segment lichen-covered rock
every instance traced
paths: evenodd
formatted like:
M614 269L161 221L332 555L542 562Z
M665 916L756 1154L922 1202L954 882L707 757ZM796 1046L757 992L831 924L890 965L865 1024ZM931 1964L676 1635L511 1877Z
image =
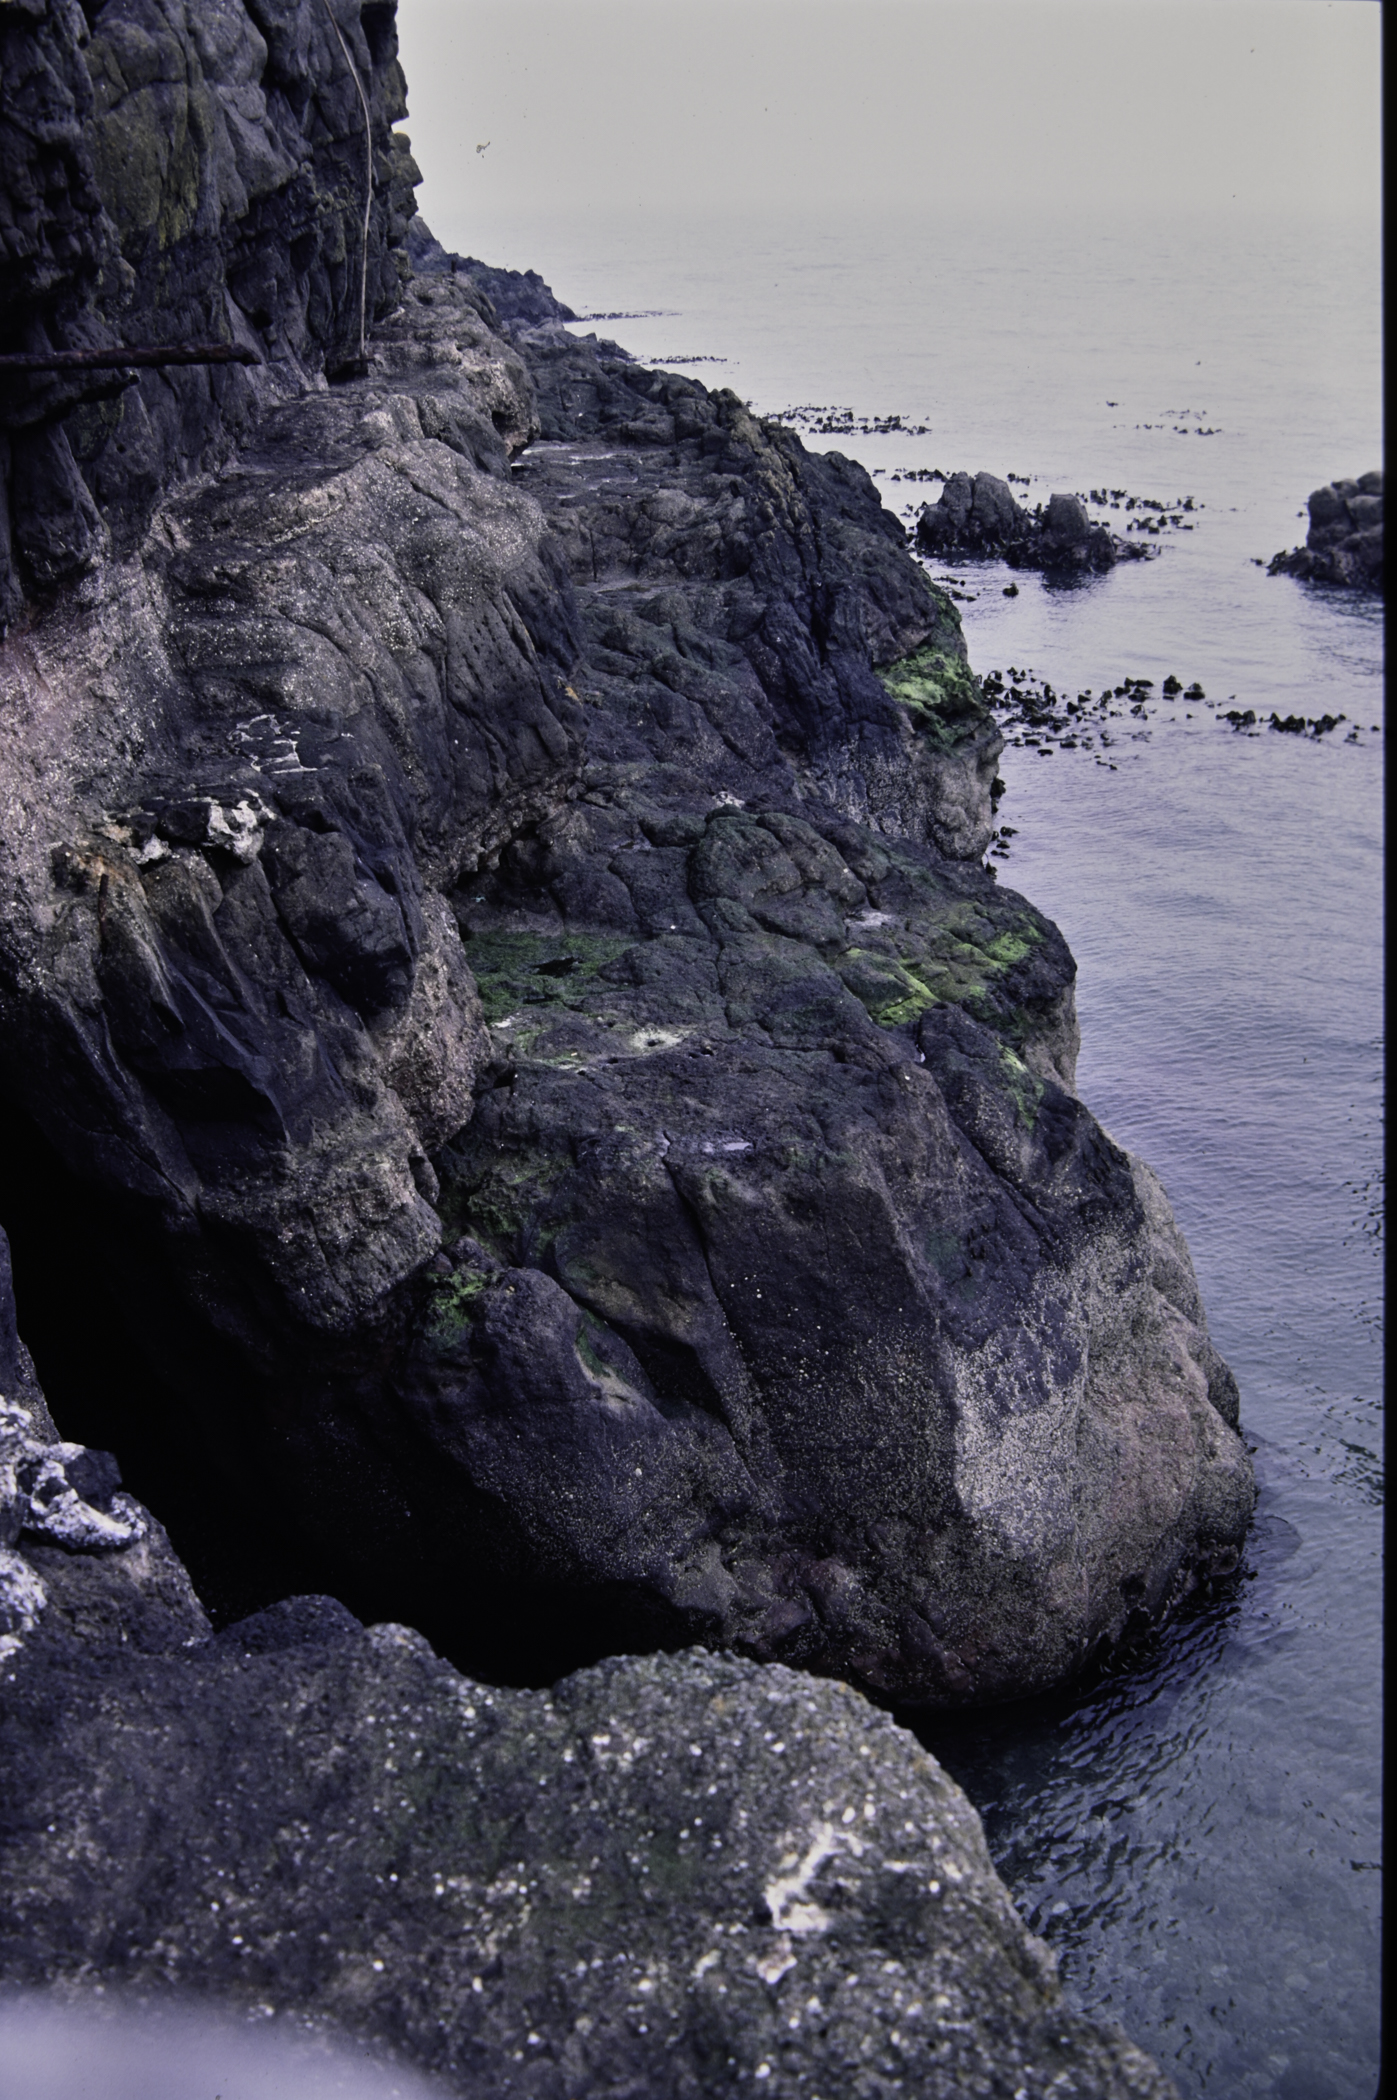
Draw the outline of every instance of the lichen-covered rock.
M1275 554L1269 565L1268 574L1287 573L1307 580L1378 592L1384 589L1383 473L1377 469L1354 480L1339 480L1314 491L1308 499L1309 529L1305 547Z

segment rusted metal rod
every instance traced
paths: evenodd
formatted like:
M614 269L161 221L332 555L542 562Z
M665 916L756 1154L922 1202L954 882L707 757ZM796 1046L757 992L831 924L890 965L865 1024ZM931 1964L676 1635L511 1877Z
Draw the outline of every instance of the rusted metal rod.
M0 353L0 370L25 371L97 370L198 364L259 366L263 361L254 349L240 345L221 343L150 347L127 347L108 349L78 349L32 353Z

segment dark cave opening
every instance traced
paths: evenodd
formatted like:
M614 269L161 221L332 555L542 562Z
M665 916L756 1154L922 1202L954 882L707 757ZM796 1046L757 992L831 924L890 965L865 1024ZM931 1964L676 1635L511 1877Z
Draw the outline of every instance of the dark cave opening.
M126 1486L161 1522L216 1627L221 1628L290 1595L333 1594L366 1624L389 1619L412 1625L464 1673L490 1683L538 1687L614 1653L673 1648L692 1639L656 1618L654 1604L626 1591L565 1590L509 1552L439 1550L443 1530L484 1542L493 1512L468 1486L423 1485L424 1513L360 1436L335 1437L331 1401L309 1406L304 1424L267 1405L246 1362L189 1311L151 1229L71 1172L31 1119L10 1104L0 1154L0 1218L11 1247L18 1324L61 1436L114 1454Z

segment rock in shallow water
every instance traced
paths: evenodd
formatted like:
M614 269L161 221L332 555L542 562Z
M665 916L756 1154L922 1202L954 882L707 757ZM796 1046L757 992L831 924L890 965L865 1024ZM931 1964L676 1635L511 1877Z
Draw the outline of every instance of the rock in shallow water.
M1153 550L1113 534L1102 524L1092 523L1080 496L1058 493L1031 512L1017 504L1008 484L990 473L951 475L936 505L923 505L915 528L918 547L944 560L1002 557L1015 567L1042 570L1052 578L1105 571L1123 559L1146 559Z
M1383 473L1377 469L1354 480L1338 480L1313 492L1308 500L1309 528L1305 547L1275 554L1268 567L1268 574L1286 573L1311 581L1380 592L1384 589Z

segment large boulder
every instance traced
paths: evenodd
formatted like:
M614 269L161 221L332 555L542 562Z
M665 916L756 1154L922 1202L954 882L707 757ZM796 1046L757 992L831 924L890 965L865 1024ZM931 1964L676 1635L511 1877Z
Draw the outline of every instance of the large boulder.
M1308 499L1309 530L1305 547L1274 555L1268 573L1288 573L1308 580L1381 593L1384 587L1383 473L1377 469L1354 480L1339 480L1314 491Z
M997 553L1023 535L1026 514L1022 512L1006 482L984 471L973 476L960 471L949 478L936 505L924 506L918 525L918 541L928 552L940 552L948 559L967 552Z
M0 1969L5 1981L209 1994L235 2005L305 2013L394 2048L472 2100L521 2091L540 2096L669 2095L874 2090L894 2079L935 2100L975 2090L1168 2100L1174 2088L1122 2034L1065 2006L1048 1950L1027 1932L992 1867L975 1811L916 1740L843 1688L704 1654L613 1661L542 1692L493 1692L462 1678L405 1628L346 1626L243 1650L235 1633L163 1657L86 1656L11 1670L0 1729L7 1784L0 1848L7 1889Z
M1063 2001L1050 1951L1026 1930L993 1869L977 1816L955 1784L911 1736L844 1687L704 1653L613 1661L539 1692L496 1690L462 1677L405 1626L368 1628L325 1595L288 1598L215 1636L157 1522L118 1488L111 1460L57 1437L34 1392L0 1397L0 1872L0 2030L12 2074L36 2031L71 2062L97 2046L81 2011L107 2000L143 2007L146 2027L108 2026L107 2049L179 2048L187 2070L210 2040L189 2017L191 2000L272 2022L279 2013L393 2052L467 2096L669 2095L874 2091L897 2079L932 2097L978 2089L1111 2100L1168 2100L1173 2088L1115 2027L1078 2016ZM14 1332L0 1237L0 1336ZM259 2090L277 2075L276 2055L253 2056ZM241 2052L225 2026L219 2077ZM312 2059L297 2090L322 2090Z

